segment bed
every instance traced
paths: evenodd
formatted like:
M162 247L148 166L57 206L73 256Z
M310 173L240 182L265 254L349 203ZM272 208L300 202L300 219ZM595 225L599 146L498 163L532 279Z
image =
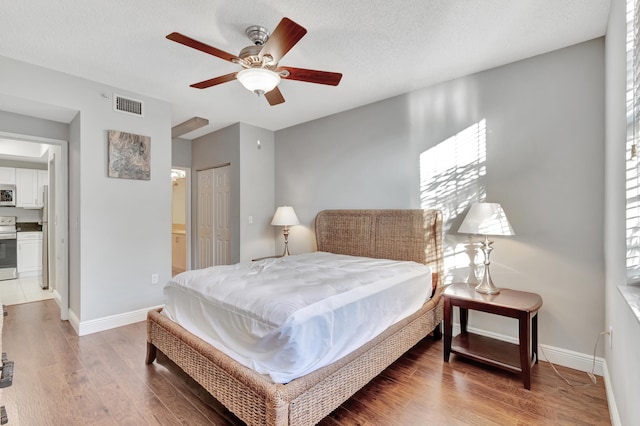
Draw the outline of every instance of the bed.
M393 325L373 339L337 361L287 383L276 383L242 365L174 322L159 310L149 311L147 318L147 364L154 362L158 350L192 378L218 401L243 421L251 425L311 425L320 421L423 338L432 333L437 338L441 338L439 325L442 320L443 260L442 241L442 216L438 210L325 210L316 215L315 230L318 251L382 259L415 261L430 266L433 272L433 295L418 311Z

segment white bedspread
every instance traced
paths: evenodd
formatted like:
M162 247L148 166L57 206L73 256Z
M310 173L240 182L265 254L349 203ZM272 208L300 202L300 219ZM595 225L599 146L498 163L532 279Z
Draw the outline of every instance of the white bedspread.
M268 377L276 383L285 383L336 361L375 337L390 326L417 311L431 295L431 269L423 264L357 257L316 252L236 265L220 266L181 273L165 286L165 315L242 364Z

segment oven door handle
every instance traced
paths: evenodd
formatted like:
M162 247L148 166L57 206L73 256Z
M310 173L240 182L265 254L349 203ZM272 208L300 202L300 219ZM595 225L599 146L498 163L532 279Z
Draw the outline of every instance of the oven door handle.
M17 234L15 233L3 233L5 234L0 233L0 240L9 240L14 239L14 241L17 237Z

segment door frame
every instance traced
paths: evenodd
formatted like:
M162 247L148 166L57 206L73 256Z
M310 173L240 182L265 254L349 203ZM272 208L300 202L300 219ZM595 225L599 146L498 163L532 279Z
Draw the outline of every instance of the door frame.
M64 140L0 131L0 137L28 143L36 143L50 145L55 145L60 147L60 157L56 169L60 179L57 189L58 201L57 205L60 210L60 214L56 224L49 223L49 227L54 226L57 228L55 234L60 240L59 242L61 249L59 253L61 264L56 266L62 282L57 291L54 291L54 298L60 309L60 314L61 320L69 320L69 314L69 212L68 207L69 203L68 184L68 141ZM55 244L51 240L48 244Z

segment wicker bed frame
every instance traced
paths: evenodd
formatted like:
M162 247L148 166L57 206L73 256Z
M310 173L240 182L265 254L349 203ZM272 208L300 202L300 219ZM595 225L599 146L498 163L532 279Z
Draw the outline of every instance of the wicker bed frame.
M418 342L433 331L435 338L441 338L439 325L442 320L443 260L442 237L442 214L435 210L325 210L317 215L315 225L318 250L336 253L399 260L411 260L427 264L432 267L437 285L434 295L418 312L393 326L354 352L332 364L285 384L275 384L233 360L161 314L159 310L149 311L147 319L147 365L156 359L156 350L160 351L196 381L217 400L249 425L311 425L320 421Z

